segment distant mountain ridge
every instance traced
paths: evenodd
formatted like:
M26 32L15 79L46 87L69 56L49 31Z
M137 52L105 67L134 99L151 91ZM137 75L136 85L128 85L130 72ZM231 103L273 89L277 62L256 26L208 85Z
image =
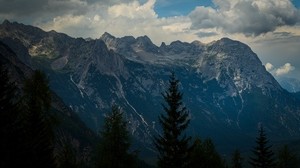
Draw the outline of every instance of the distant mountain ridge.
M295 78L281 78L283 77L277 79L281 86L288 91L292 93L300 92L300 80L299 80Z
M292 94L285 91L265 68L255 53L246 44L226 38L207 44L196 41L189 43L178 41L173 42L168 45L164 43L159 46L154 45L149 37L145 36L136 38L129 36L117 38L105 32L100 39L93 39L72 38L66 35L52 31L46 32L38 28L17 23L11 23L6 21L0 25L0 40L13 48L21 43L29 53L22 51L16 53L22 61L30 63L32 67L44 70L50 77L52 89L60 96L69 107L73 109L90 128L97 130L101 127L104 113L108 111L113 102L119 104L124 110L129 123L131 132L141 145L152 144L152 136L159 130L157 116L162 110L161 105L162 99L160 93L166 89L168 76L173 70L181 82L180 88L184 94L184 101L191 113L191 125L189 129L189 134L204 137L212 137L218 145L227 150L231 147L246 146L255 138L258 123L263 123L269 135L278 140L300 138L300 101ZM31 59L25 55L31 55Z

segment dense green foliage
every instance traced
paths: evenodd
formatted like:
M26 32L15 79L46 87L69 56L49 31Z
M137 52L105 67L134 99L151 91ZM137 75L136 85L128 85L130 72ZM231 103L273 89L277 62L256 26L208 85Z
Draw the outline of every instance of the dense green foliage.
M10 167L35 167L54 168L55 164L53 155L54 143L54 135L51 121L50 120L46 113L49 109L51 104L51 96L46 76L41 71L35 71L31 78L27 79L24 85L23 92L23 96L18 100L16 87L11 83L6 71L1 70L1 121L1 133L3 138L1 138L1 151L4 157L1 160L1 166L9 168Z
M22 148L23 146L20 140L21 135L23 135L22 132L19 120L18 122L19 111L16 104L16 93L17 91L14 83L10 81L10 79L8 75L8 71L4 68L2 64L0 64L0 94L1 92L0 101L0 136L1 134L0 143L0 150L1 154L0 161L0 167L7 167L5 168L13 167L21 165L18 158L22 158Z
M169 80L169 87L167 91L162 94L167 105L163 104L163 107L165 114L162 114L158 117L163 130L163 134L156 136L154 142L156 147L159 153L158 166L163 168L168 167L175 167L179 168L188 167L190 162L189 159L190 152L192 148L189 144L191 137L188 137L182 134L188 126L190 121L189 116L189 112L183 104L182 99L183 94L178 90L179 80L177 80L173 72Z
M60 168L79 168L80 166L80 161L78 157L78 153L71 142L72 142L72 139L69 137L64 136L66 135L61 135L60 139L57 143L58 146L59 144L59 147L57 147L55 153L56 153L56 157L57 167Z
M25 135L25 141L27 142L28 150L28 155L27 162L28 166L33 167L38 167L51 168L55 167L53 154L54 146L54 141L53 120L51 116L47 113L50 108L51 104L51 95L49 87L47 78L43 72L36 70L30 79L26 79L24 87L24 95L22 99L23 105L23 112L22 116L24 127Z
M269 141L266 136L266 135L262 126L261 126L259 131L259 135L256 140L256 145L252 151L254 156L250 158L250 164L255 168L273 168L275 165L274 154L271 148L272 148L272 145L268 145Z
M224 161L223 160L216 150L214 145L211 139L207 139L202 142L199 138L196 138L193 149L191 155L191 163L190 167L193 168L220 168L225 167Z
M296 154L291 151L288 147L289 146L285 145L279 149L277 156L278 160L277 161L277 168L298 168L300 164L299 165L299 160L296 155Z
M242 168L243 166L242 167L243 163L242 165L243 159L241 156L241 154L239 150L235 150L232 155L232 158L231 163L232 161L231 165L232 163L232 168Z
M123 117L123 114L118 106L113 105L111 114L106 116L104 126L101 132L101 140L98 146L98 154L96 160L96 167L103 168L101 167L110 168L131 168L136 166L135 155L129 152L130 146L130 140L129 133L127 129L127 123Z

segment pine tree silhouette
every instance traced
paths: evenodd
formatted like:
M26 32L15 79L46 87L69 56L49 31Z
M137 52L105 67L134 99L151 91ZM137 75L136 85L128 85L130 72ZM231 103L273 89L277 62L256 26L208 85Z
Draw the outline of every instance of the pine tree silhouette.
M241 154L239 150L235 150L232 155L232 168L242 168L242 164L243 158L242 159Z
M21 159L23 158L21 154L23 150L21 148L23 145L19 141L21 137L21 130L20 125L18 121L18 116L20 115L20 111L18 110L16 102L18 101L17 94L17 89L15 85L11 80L9 76L9 72L4 68L4 65L0 64L0 91L1 95L0 96L0 136L1 134L0 143L0 150L1 154L0 161L0 167L5 167L7 168L20 166Z
M221 157L216 150L212 140L210 139L206 139L202 142L199 138L196 138L193 145L193 149L191 153L191 163L190 168L224 168L225 166L224 160Z
M277 164L277 168L298 168L300 166L299 161L299 160L296 154L289 149L287 145L285 145L279 149L277 156L278 160Z
M135 155L129 152L130 144L129 133L127 129L127 123L123 117L123 114L118 106L113 105L111 114L107 115L105 119L105 123L103 129L101 133L101 140L98 146L98 155L96 159L96 167L115 168L131 168L136 166L135 158L134 160Z
M191 137L187 137L187 136L183 134L185 130L188 126L190 121L189 116L189 112L183 104L182 99L183 94L178 90L179 80L177 80L173 72L169 80L169 86L168 90L164 93L162 95L166 103L167 104L163 104L163 108L165 113L159 116L159 120L163 130L163 134L158 136L154 138L154 142L159 154L158 166L162 168L168 168L172 167L181 168L188 167L190 162L189 159L189 155L192 148L189 144Z
M51 168L55 167L53 152L54 148L54 140L53 121L49 111L51 104L51 93L48 84L48 80L46 76L42 71L36 70L30 79L26 79L24 87L24 95L22 99L23 109L23 113L24 113L22 117L24 126L25 138L28 147L27 150L27 161L26 165L30 167L36 167Z
M250 164L255 168L272 168L275 166L274 161L274 154L271 148L272 148L272 145L268 145L269 141L264 131L263 126L260 126L259 135L256 139L256 147L252 150L254 156L250 158Z

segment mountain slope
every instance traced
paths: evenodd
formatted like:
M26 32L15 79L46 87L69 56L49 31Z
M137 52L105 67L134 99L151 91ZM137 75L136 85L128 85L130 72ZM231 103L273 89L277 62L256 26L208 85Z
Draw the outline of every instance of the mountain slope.
M97 138L95 134L88 128L85 125L80 119L70 108L66 106L60 98L53 92L51 93L52 99L51 107L49 113L50 113L57 118L57 124L55 125L55 129L56 137L58 141L62 140L65 138L70 138L67 140L71 140L76 143L74 147L77 152L78 157L83 157L90 158L92 149L95 145ZM6 45L0 41L0 64L4 66L8 70L11 80L15 82L20 93L24 83L24 80L32 74L33 70L18 59L14 51ZM91 163L85 162L86 165ZM85 156L81 155L85 152Z
M162 99L160 93L166 89L169 72L174 71L181 82L180 86L184 95L184 100L191 113L191 125L188 132L194 136L212 137L223 150L228 150L233 147L248 146L255 138L258 124L263 123L269 135L275 139L291 139L300 137L300 111L299 100L293 95L282 89L275 79L267 72L255 53L246 44L226 38L207 44L196 41L189 43L175 41L168 45L155 46L147 36L135 38L130 36L117 38L105 32L100 39L90 40L85 40L81 38L72 38L66 35L52 31L46 32L34 27L6 21L0 27L0 39L13 49L14 43L6 41L17 41L26 48L31 59L25 57L32 67L42 69L49 75L52 89L58 94L69 107L73 109L90 128L97 130L101 127L104 113L109 111L111 104L116 103L123 107L130 126L130 131L141 145L141 150L145 150L143 146L149 148L152 141L152 137L159 129L157 117L162 110L161 105ZM20 60L24 61L24 57L19 56Z

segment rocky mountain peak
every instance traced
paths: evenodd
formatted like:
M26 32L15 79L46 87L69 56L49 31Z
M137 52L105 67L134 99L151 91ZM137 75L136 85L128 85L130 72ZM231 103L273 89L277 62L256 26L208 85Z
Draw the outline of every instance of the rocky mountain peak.
M136 40L135 45L134 43L133 48L135 48L135 50L141 50L152 53L157 53L159 49L156 45L152 43L151 39L147 36L139 36L141 37L137 37Z
M102 40L107 44L111 44L112 42L113 41L117 38L107 32L106 32L99 38ZM108 48L110 48L109 46Z
M140 43L142 43L146 45L148 44L149 45L153 45L152 41L151 40L148 36L144 35L146 36L141 36L136 38L136 41Z
M5 19L2 23L2 25L8 25L12 23L9 21L9 20Z
M104 32L104 34L99 38L102 39L114 39L117 37L115 37L109 33L108 32Z
M35 27L27 25L21 24L23 23L12 22L5 20L0 26L0 39L2 35L3 36L8 36L12 38L19 38L17 39L26 38L32 41L24 41L23 39L24 44L28 46L32 42L36 42L37 39L42 37L46 35L47 33L42 30L42 29Z
M113 50L116 52L124 54L125 56L132 57L132 55L136 55L134 54L141 51L147 52L154 53L158 52L158 47L152 43L151 39L150 38L146 36L142 36L135 38L132 36L126 36L119 38L117 38L113 36L108 33L104 33L101 37L100 39L104 41L108 48Z
M160 46L160 48L165 48L166 46L165 42L162 42Z
M276 81L272 75L267 72L256 54L252 51L250 47L245 44L238 41L232 40L228 38L223 38L219 40L209 44L208 45L205 51L195 65L198 69L204 76L207 80L216 79L224 87L228 88L228 95L235 95L251 88L256 87L263 89L264 91L271 90L280 90L281 88L277 81Z
M191 43L191 44L199 46L205 46L205 44L200 41L196 40Z

